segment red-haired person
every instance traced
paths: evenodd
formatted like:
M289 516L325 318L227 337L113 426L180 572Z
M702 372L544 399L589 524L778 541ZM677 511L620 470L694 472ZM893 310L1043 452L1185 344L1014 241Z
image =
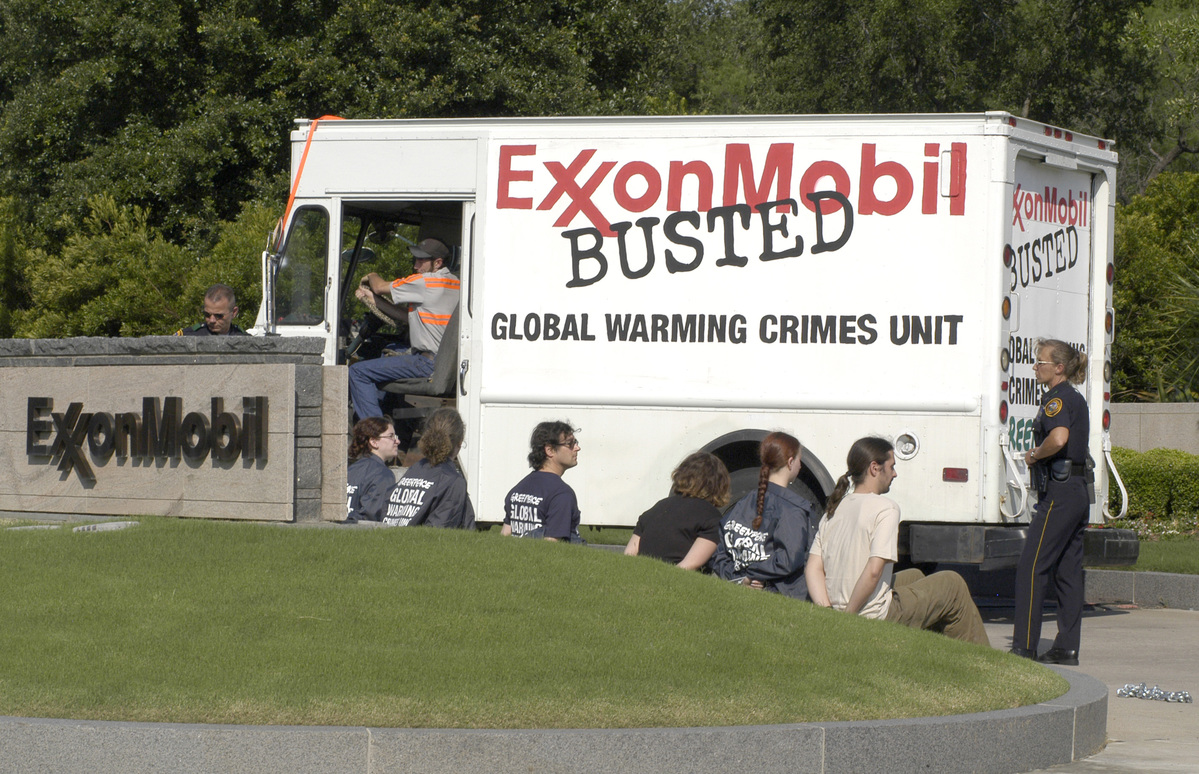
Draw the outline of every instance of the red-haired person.
M772 432L765 437L759 447L760 471L758 488L737 502L724 519L716 552L710 564L713 573L724 579L777 592L796 599L808 599L808 593L804 575L804 566L814 529L816 511L813 505L789 488L801 470L801 446L796 438L784 432Z
M720 532L721 508L728 503L730 480L725 464L717 457L707 452L695 452L684 459L673 472L671 493L640 516L624 552L631 556L641 555L654 557L689 570L704 569L716 550Z

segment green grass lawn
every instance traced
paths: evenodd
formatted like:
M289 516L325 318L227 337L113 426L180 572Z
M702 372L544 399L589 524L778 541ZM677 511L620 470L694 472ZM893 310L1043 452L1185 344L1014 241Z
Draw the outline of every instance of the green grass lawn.
M1199 574L1199 539L1171 539L1151 540L1142 538L1139 547L1138 563L1130 567L1117 567L1112 569L1190 574Z
M177 722L506 728L692 726L847 720L940 715L1008 708L1049 699L1065 691L1065 680L1030 661L885 622L869 621L679 570L660 562L577 546L433 529L304 528L147 518L138 526L115 532L0 531L0 715Z

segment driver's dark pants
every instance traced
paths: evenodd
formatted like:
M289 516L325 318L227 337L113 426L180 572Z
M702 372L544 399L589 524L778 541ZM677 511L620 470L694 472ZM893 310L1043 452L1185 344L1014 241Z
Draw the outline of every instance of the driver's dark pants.
M432 358L419 354L401 354L357 362L349 366L349 390L354 409L358 419L383 416L381 402L385 393L377 386L401 379L430 377L434 369L434 362Z

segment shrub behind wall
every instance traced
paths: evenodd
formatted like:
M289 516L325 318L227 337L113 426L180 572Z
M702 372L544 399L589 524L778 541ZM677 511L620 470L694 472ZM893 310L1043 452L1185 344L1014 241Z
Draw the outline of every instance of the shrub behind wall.
M1112 449L1112 457L1128 491L1129 504L1127 518L1149 520L1174 518L1199 513L1199 456L1176 450L1160 448L1142 452L1116 447ZM1113 478L1109 477L1109 507L1112 513L1119 513L1121 496Z

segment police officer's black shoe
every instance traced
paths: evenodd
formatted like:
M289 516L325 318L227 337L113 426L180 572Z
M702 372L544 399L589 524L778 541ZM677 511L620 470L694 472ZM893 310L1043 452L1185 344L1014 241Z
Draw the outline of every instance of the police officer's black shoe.
M1077 650L1069 650L1057 647L1053 647L1035 660L1042 663L1078 666L1079 663Z
M1036 660L1037 658L1035 651L1021 648L1013 646L1010 651L1013 655L1029 659Z

